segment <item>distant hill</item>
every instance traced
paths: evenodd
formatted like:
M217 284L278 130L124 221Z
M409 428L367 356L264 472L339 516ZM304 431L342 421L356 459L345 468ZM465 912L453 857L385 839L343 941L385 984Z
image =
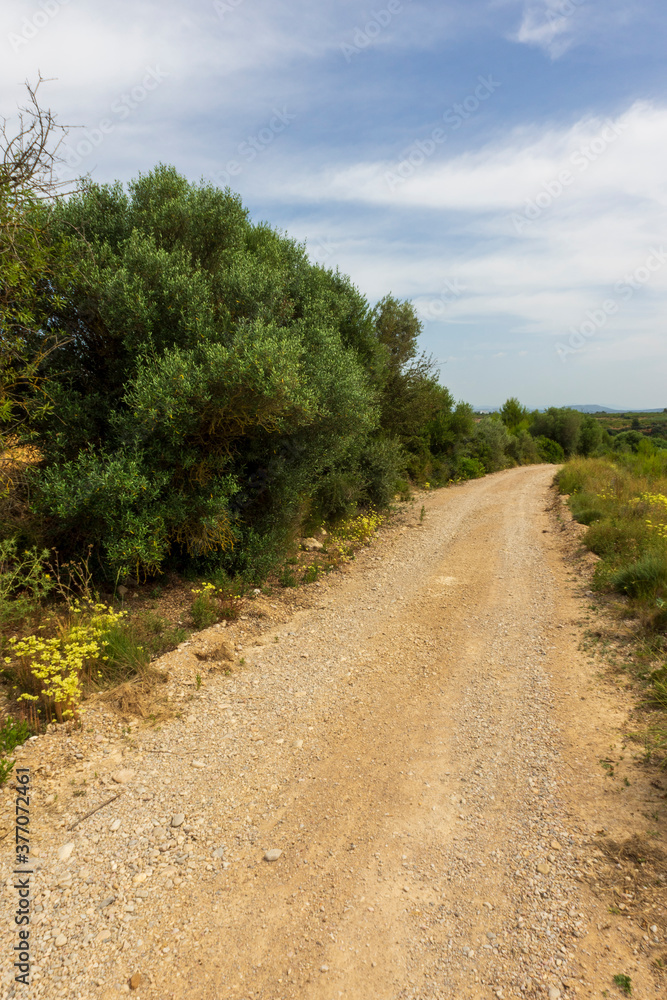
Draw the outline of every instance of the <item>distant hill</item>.
M570 405L564 408L572 409L581 412L590 414L601 413L619 414L628 413L663 413L663 407L652 409L633 409L631 408L621 409L595 404L580 404L578 405ZM496 406L481 406L479 407L474 407L474 411L479 414L499 412L500 407ZM547 407L540 407L538 412L543 412Z
M595 413L599 412L612 413L652 413L663 412L663 408L648 409L634 410L630 408L626 409L620 409L594 404L586 404L582 405L572 405L567 407L584 413Z
M612 413L619 413L630 412L630 411L594 404L583 404L579 405L570 405L568 408L576 410L585 413L595 413L599 412Z

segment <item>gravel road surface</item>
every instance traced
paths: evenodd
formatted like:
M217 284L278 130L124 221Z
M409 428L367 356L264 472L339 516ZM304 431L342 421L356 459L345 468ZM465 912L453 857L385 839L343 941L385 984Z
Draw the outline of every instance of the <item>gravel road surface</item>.
M664 997L665 982L654 963L664 950L664 913L650 930L627 913L615 916L592 886L590 871L601 860L600 839L632 833L631 811L597 762L619 738L624 706L602 683L582 650L583 585L564 558L552 490L554 467L532 465L429 494L363 551L347 571L304 589L293 612L262 595L234 627L209 629L159 663L170 671L169 693L180 714L156 726L135 723L123 732L109 710L98 704L86 713L83 732L48 734L28 744L20 760L33 768L34 901L32 929L33 983L29 991L12 983L13 899L9 836L0 846L4 903L2 997L113 999L126 992L161 1000L441 1000L457 1000L621 996L612 976L629 975L635 998ZM223 643L236 645L236 664L230 677L215 670ZM8 828L15 793L7 788L0 799L2 822ZM119 797L69 831L78 817L120 792Z

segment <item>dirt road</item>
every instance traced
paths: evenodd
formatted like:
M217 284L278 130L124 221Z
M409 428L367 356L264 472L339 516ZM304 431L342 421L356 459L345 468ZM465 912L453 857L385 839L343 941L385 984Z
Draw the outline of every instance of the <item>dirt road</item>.
M72 775L88 782L90 807L121 787L123 796L69 833L63 828L84 806L64 793L36 829L41 864L36 951L39 965L31 997L115 998L135 972L143 978L137 995L164 1000L289 1000L414 1000L540 997L620 995L612 976L630 975L634 997L658 997L665 984L651 963L663 952L664 915L658 906L654 931L610 906L592 890L588 870L600 860L601 832L621 838L634 830L632 788L610 783L598 762L616 741L623 712L581 651L582 586L564 561L551 507L553 466L519 468L426 496L423 524L418 510L364 551L349 573L311 591L311 606L282 621L270 598L255 602L265 618L241 622L235 634L245 663L230 677L206 675L201 690L188 686L202 669L196 643L169 658L174 698L185 694L183 719L121 735L93 713L83 736L70 739ZM203 650L221 633L211 629L197 639ZM56 849L73 842L70 860L57 860ZM27 754L37 767L40 739ZM263 858L271 849L283 852L275 862Z

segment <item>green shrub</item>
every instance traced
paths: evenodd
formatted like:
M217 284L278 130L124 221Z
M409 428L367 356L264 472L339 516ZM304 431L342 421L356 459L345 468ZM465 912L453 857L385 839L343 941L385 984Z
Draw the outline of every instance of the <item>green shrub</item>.
M298 580L296 575L292 569L288 566L285 566L279 576L279 581L282 586L286 588L298 587Z
M16 762L11 756L15 749L23 744L32 734L31 726L24 720L17 720L8 715L0 728L0 787L4 784L11 773Z
M16 538L0 541L0 627L18 622L37 609L40 603L54 588L55 582L51 573L45 572L48 566L49 550L36 548L22 549Z
M648 531L645 525L637 519L604 517L590 525L583 540L589 549L601 557L611 560L617 564L637 559L647 541Z
M549 407L545 412L537 412L533 414L530 432L536 438L545 438L559 444L565 455L570 456L577 452L580 439L582 425L585 419L583 414L575 410L564 408Z
M573 516L578 522L584 525L589 526L602 518L604 515L602 511L596 508L584 506L573 509Z
M398 440L386 437L370 438L361 451L358 463L358 468L363 484L363 497L365 504L382 509L388 507L396 490L406 463L405 449Z
M461 456L457 460L455 466L455 473L454 478L465 480L479 478L484 476L486 472L485 467L479 459Z
M317 581L319 577L321 570L318 565L314 564L308 567L307 567L303 574L302 581L305 584L309 584Z
M510 435L501 420L485 416L479 422L475 428L470 446L473 456L481 462L485 470L489 472L498 471L507 467L512 464L508 452L508 447L510 443Z
M618 570L612 578L612 583L616 588L632 597L647 598L667 594L667 559L663 553L647 553L635 562Z
M136 642L145 649L151 658L157 657L175 648L187 639L188 633L182 626L171 626L168 621L151 611L145 611L138 614L133 622Z
M236 197L206 185L191 185L171 168L161 166L132 182L126 195L120 186L89 185L54 209L54 225L78 242L85 275L69 292L67 310L53 318L53 326L77 332L50 355L45 367L59 420L34 420L35 440L44 460L32 477L31 506L47 537L66 557L92 542L109 577L155 575L169 564L177 567L229 553L253 530L262 536L280 524L292 526L326 468L335 467L377 427L379 415L373 381L382 381L386 354L375 333L368 304L345 277L310 263L302 246L264 225L253 226Z
M194 588L192 592L195 596L191 606L190 614L195 628L200 630L208 627L215 623L219 617L219 613L217 605L218 592L214 584L206 582L198 588Z
M333 521L352 513L356 510L362 498L362 486L358 469L348 468L332 468L324 471L316 490L314 498L314 513L315 520Z
M542 460L537 442L526 429L522 428L515 432L511 432L506 448L508 456L517 464L524 465L538 463Z
M554 464L562 464L565 460L565 453L562 444L543 435L536 436L536 443L539 456L543 462ZM565 488L563 492L569 492Z

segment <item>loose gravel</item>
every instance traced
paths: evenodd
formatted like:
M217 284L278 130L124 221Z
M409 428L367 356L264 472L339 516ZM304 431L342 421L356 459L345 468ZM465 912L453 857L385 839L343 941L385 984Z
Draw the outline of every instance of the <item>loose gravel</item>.
M172 716L156 725L120 719L101 703L88 709L82 731L55 730L25 746L20 761L34 772L33 998L109 999L130 991L149 998L250 999L365 997L420 1000L598 997L618 972L631 975L637 997L661 996L665 985L654 959L664 952L664 920L656 920L649 934L629 917L612 917L590 890L588 871L614 815L594 758L609 736L607 696L578 650L581 583L568 579L548 511L552 467L519 468L423 498L361 553L349 571L304 589L296 609L259 595L236 625L209 629L161 660ZM0 884L7 907L0 948L11 955L13 883L8 851L3 851ZM9 829L14 793L7 787L1 797L1 825ZM20 996L7 965L0 984L0 998ZM231 652L235 659L232 675L222 672ZM415 512L423 501L427 511L423 524Z

